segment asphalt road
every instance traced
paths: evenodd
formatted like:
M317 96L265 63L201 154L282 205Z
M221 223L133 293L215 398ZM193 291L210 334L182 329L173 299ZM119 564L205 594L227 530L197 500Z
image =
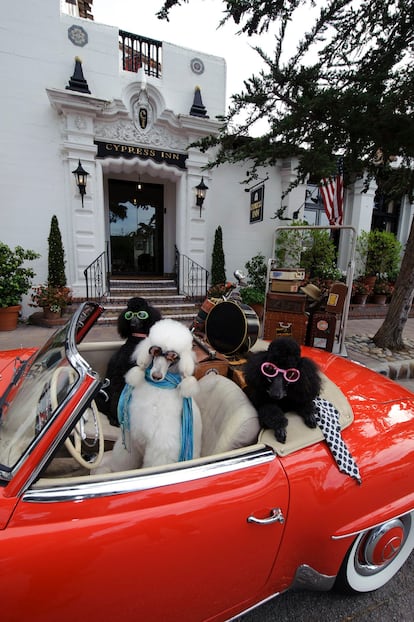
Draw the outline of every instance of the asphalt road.
M380 590L360 595L346 596L333 592L315 592L305 591L288 592L237 619L241 622L376 622L412 622L414 618L414 552L404 566L390 582Z

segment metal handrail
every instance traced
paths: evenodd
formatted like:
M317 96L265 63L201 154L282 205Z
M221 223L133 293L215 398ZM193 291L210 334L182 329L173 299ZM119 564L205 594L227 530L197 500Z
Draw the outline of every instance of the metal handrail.
M110 282L109 255L107 251L103 251L83 272L86 283L86 299L100 301L106 296L110 295Z
M186 296L193 301L198 300L200 301L205 299L207 295L208 285L208 280L209 272L199 264L187 256L180 253L175 245L175 283L178 291Z

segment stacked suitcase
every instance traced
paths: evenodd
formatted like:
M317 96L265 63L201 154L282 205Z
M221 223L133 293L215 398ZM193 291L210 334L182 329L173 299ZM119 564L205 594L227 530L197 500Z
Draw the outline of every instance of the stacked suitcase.
M308 316L305 312L306 296L300 293L294 294L272 293L268 292L266 299L266 308L263 337L266 340L272 340L278 337L285 336L291 337L301 344L305 343L308 320Z
M298 291L305 276L304 270L300 268L294 269L278 269L272 258L269 262L268 279L269 277L268 290L266 295L263 334L264 340L271 340L283 336L291 337L301 344L305 343L308 320L308 316L305 312L306 296Z
M324 312L315 313L312 317L310 322L308 337L306 343L310 346L323 349L332 352L335 340L337 321L343 310L347 293L347 286L342 283L334 283L331 288L328 297Z
M263 338L270 341L283 336L291 337L302 345L308 345L329 351L333 350L336 334L338 316L342 314L347 293L347 286L342 283L334 283L330 289L327 301L323 311L305 312L307 299L306 295L300 292L300 287L305 277L304 270L300 268L288 270L284 269L278 269L275 264L275 259L270 259L268 269L268 287L266 297L263 330Z

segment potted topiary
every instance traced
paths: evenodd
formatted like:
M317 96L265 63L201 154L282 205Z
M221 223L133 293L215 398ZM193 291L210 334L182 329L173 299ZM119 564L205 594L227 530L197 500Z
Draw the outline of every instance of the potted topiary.
M64 251L57 217L54 214L51 220L50 231L48 239L48 276L47 283L39 285L33 288L33 292L31 296L32 301L31 306L43 308L43 314L40 320L49 320L58 321L67 305L71 304L72 300L72 294L70 289L66 285Z
M369 285L373 287L378 274L387 274L388 279L395 280L399 270L403 246L391 232L375 230L370 232L362 231L357 239L356 248L356 273L364 276Z
M14 330L17 326L18 317L21 307L21 300L23 295L27 294L31 286L32 279L35 275L34 271L30 268L24 266L25 261L32 261L38 258L39 254L32 250L25 250L20 246L16 246L14 250L4 243L0 241L0 330Z

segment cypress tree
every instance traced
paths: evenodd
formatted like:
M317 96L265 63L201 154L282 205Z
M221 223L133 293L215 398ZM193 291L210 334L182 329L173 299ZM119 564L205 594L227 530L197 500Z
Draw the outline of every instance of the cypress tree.
M215 236L213 249L212 254L211 282L212 285L224 284L226 282L225 261L224 253L223 248L222 231L221 226L218 226L215 232Z
M64 251L57 217L54 214L51 220L50 232L48 239L49 250L48 251L48 285L54 287L61 287L66 286Z

